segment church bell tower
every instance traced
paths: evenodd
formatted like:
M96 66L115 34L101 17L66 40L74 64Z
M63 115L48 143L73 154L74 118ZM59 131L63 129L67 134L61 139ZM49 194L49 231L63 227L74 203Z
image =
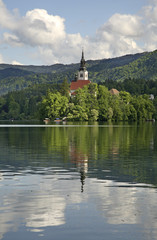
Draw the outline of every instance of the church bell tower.
M78 74L78 79L76 80L88 80L88 71L86 69L85 63L86 64L84 57L84 52L82 49L82 56L80 64L80 66Z
M75 74L75 78L71 83L70 89L70 93L69 93L71 97L73 97L77 94L76 93L75 91L80 88L82 89L85 86L91 83L90 79L89 81L88 78L88 71L86 69L86 65L85 67L86 63L84 57L84 52L82 49L82 58L81 58L79 71Z

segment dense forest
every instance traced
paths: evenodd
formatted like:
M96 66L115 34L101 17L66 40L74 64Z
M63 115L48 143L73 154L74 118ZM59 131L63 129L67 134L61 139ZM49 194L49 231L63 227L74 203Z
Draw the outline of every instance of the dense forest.
M60 87L56 84L42 84L38 85L34 85L25 89L18 91L9 92L9 93L5 95L0 97L0 120L7 120L11 119L22 120L39 119L39 106L42 100L43 96L45 96L48 90L48 89L52 92L56 92L59 88Z
M109 89L116 88L117 90L122 91L126 91L134 95L136 95L149 94L147 95L154 94L152 95L157 96L157 80L151 80L137 79L133 79L129 78L131 79L126 79L123 81L119 81L107 80L104 82L100 82L98 83L104 85Z
M95 83L87 84L83 89L78 89L74 98L70 98L64 94L64 95L59 92L53 93L49 91L43 99L41 104L40 115L42 119L47 117L51 119L67 117L67 120L77 121L109 121L107 120L116 121L127 121L148 120L152 119L155 115L155 108L153 104L153 101L149 99L149 95L145 95L133 96L129 93L125 91L121 91L118 95L112 95L106 87Z
M69 84L66 78L61 84L45 84L35 85L19 91L14 91L0 97L0 120L10 120L8 119L24 120L43 119L47 117L51 119L67 117L67 120L72 121L85 121L89 120L96 121L105 121L109 120L116 121L130 121L145 120L157 118L157 97L153 100L149 100L150 93L154 93L152 89L156 89L157 81L153 81L150 85L150 81L141 81L141 85L135 86L134 93L131 87L129 90L129 84L131 85L135 81L131 80L127 80L122 83L124 84L117 83L117 89L121 87L120 92L118 96L111 95L109 90L113 87L115 87L114 83L107 81L106 85L100 84L92 83L82 89L78 89L75 97L71 98L69 96Z

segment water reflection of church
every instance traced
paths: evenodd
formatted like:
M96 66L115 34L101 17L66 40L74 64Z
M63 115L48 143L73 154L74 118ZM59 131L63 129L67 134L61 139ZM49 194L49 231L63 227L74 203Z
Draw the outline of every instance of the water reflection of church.
M84 190L85 181L86 175L88 171L88 155L83 153L82 151L78 149L73 145L71 143L69 151L72 163L76 164L77 169L80 174L81 188L81 192L85 191Z

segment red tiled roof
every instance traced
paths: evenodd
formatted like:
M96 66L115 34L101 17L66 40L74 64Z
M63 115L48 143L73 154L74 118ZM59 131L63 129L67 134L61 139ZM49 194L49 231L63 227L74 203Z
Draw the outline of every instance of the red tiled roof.
M90 82L91 84L90 80L78 80L75 82L71 82L70 90L77 90L79 88L83 88L84 86L89 84Z
M114 95L119 95L119 91L116 89L112 88L110 91L111 94Z

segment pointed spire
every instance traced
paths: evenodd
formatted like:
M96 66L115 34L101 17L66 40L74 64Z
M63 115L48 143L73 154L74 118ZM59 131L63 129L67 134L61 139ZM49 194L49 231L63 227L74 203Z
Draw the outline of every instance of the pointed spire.
M82 47L82 59L84 59L84 49Z
M80 64L80 69L78 70L85 70L86 69L85 64L84 54L84 50L82 48L82 56Z

